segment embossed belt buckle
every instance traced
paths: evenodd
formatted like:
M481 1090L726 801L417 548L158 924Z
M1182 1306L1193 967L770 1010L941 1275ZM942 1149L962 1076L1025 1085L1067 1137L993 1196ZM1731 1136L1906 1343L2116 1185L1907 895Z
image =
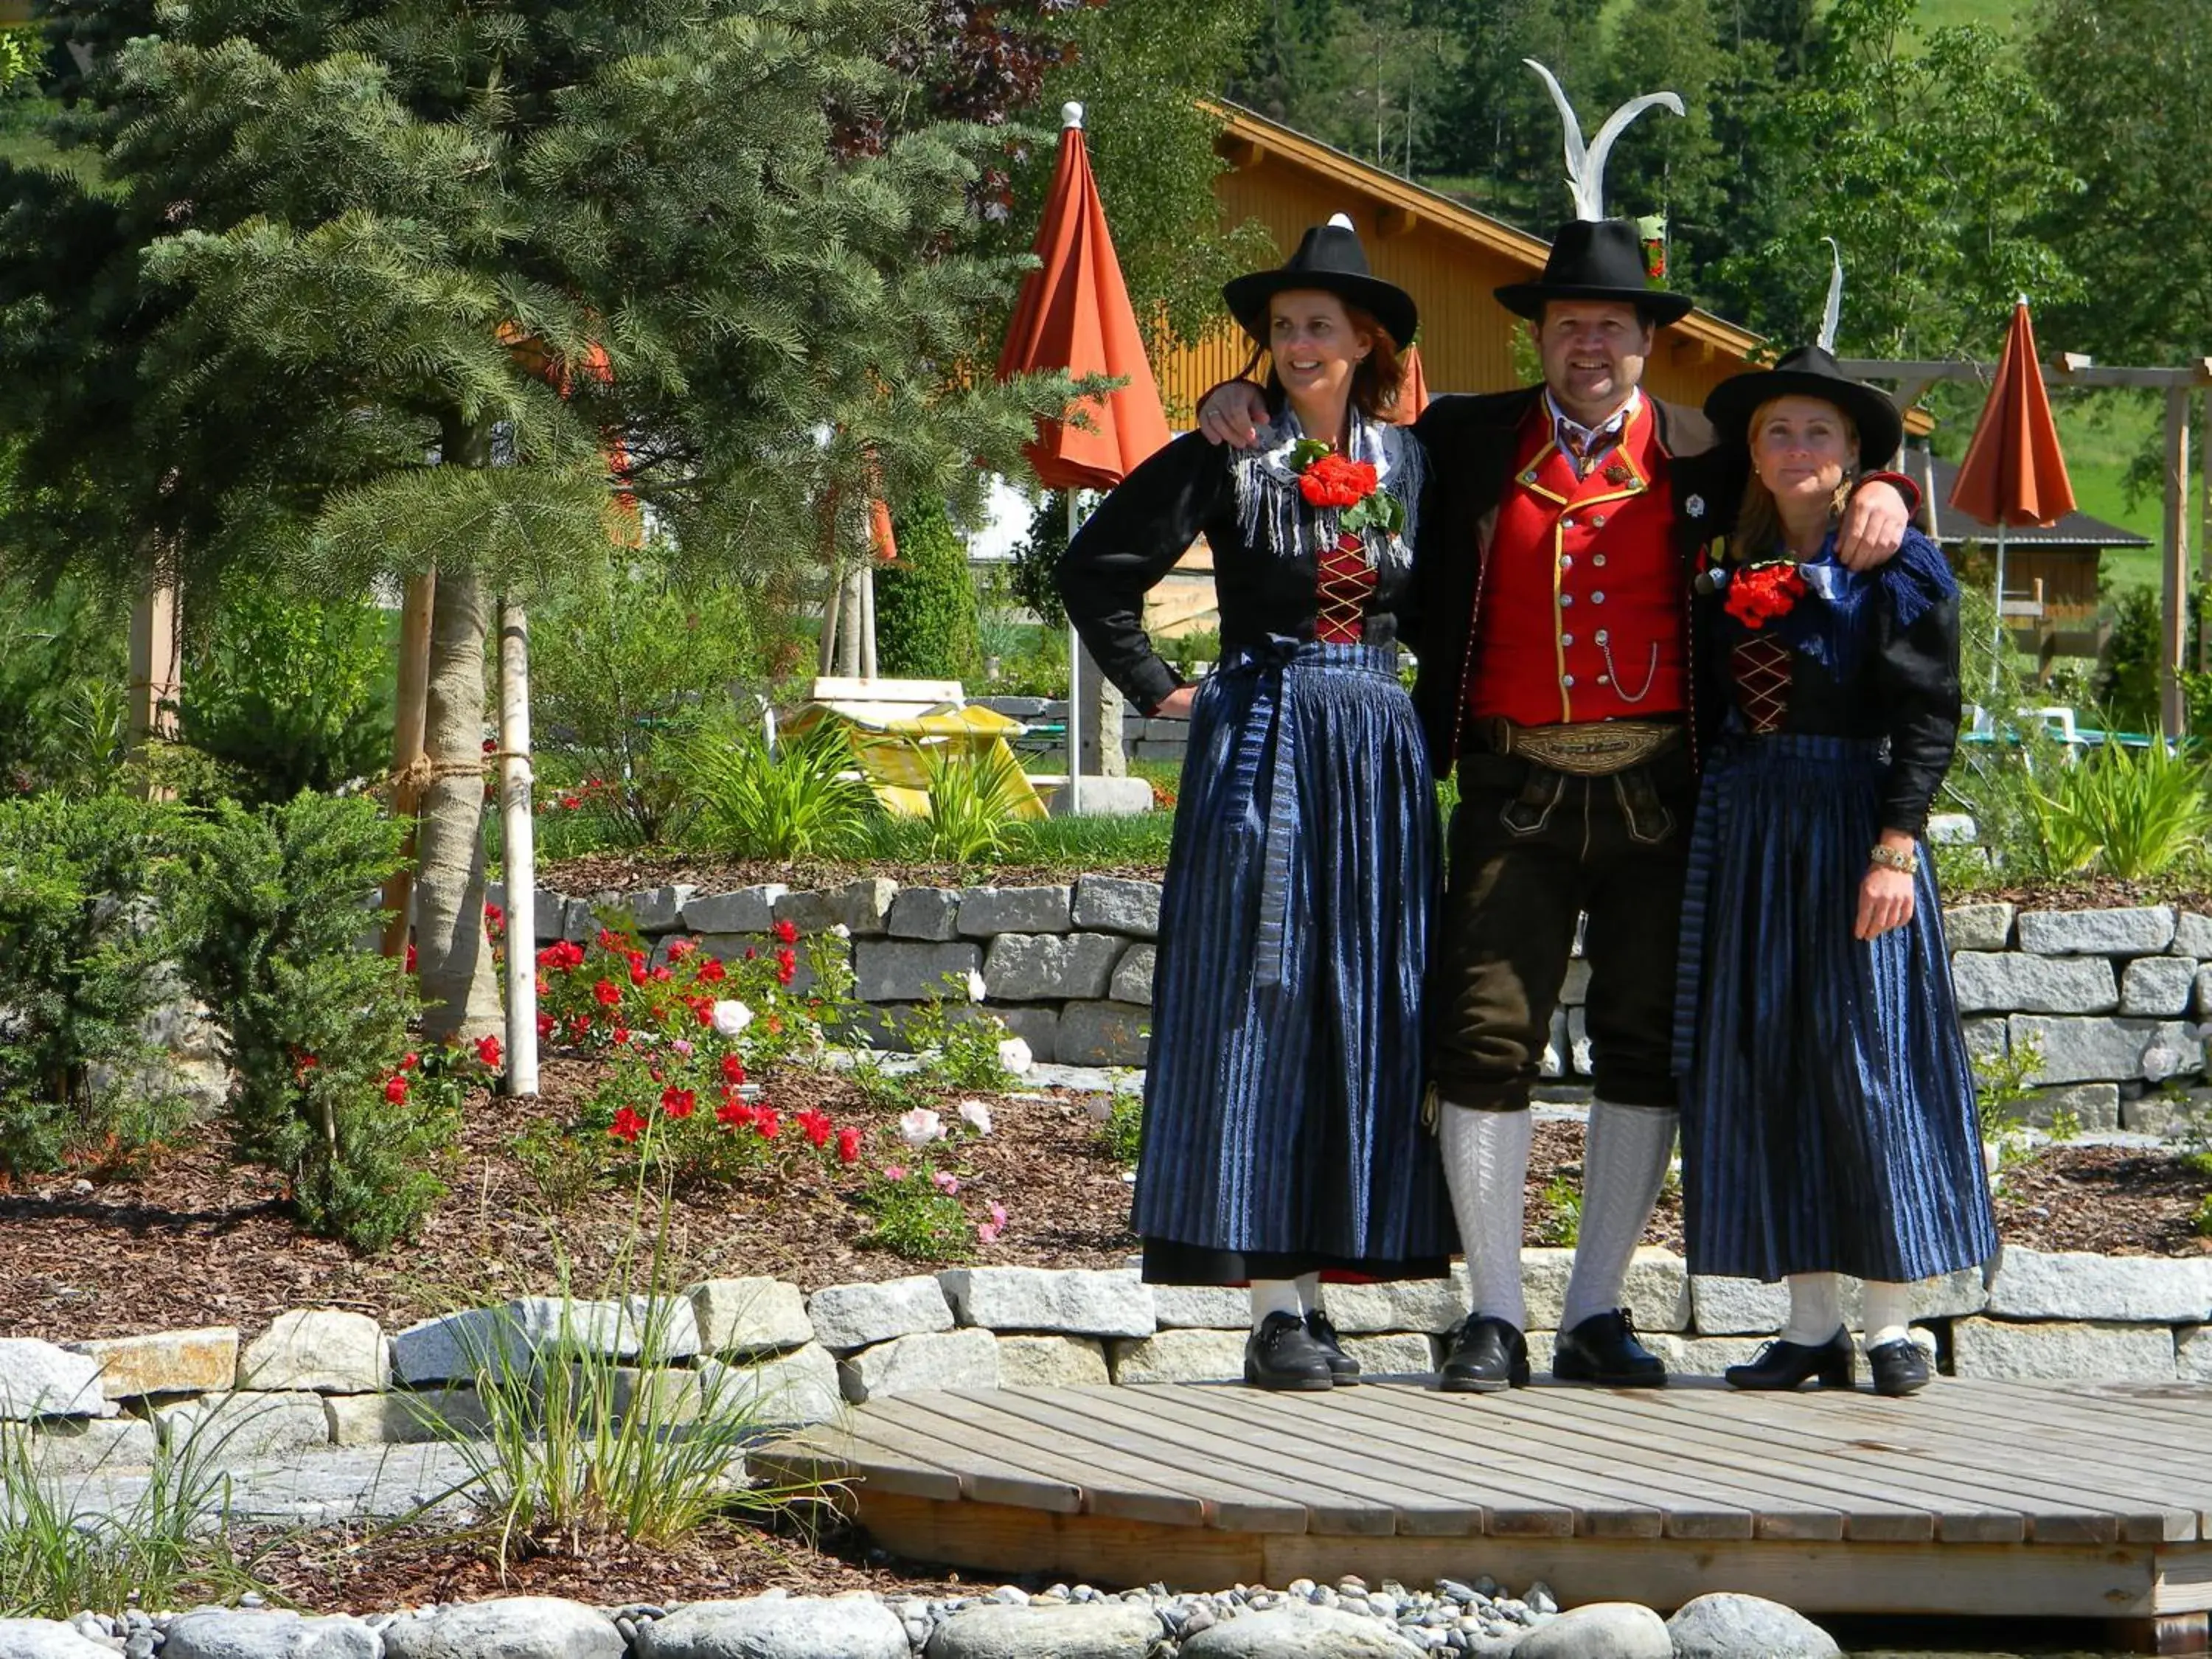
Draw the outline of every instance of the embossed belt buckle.
M1623 720L1540 726L1517 726L1501 721L1498 735L1500 751L1522 756L1538 764L1573 776L1609 776L1644 763L1670 748L1681 737L1680 726L1655 722Z

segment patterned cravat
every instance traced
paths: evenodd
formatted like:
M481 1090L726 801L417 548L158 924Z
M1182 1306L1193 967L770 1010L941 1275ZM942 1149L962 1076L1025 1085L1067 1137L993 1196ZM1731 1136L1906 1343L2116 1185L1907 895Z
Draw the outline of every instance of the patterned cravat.
M1574 465L1577 477L1586 477L1592 468L1620 442L1626 424L1637 404L1633 398L1596 428L1586 428L1559 409L1555 401L1551 404L1556 442Z

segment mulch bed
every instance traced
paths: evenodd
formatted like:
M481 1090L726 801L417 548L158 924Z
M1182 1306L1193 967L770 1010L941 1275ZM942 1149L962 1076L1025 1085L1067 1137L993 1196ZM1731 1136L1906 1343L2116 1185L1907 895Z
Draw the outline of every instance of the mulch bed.
M692 884L703 894L775 883L796 891L837 888L860 878L887 878L902 885L957 887L988 884L1005 887L1065 884L1074 878L1065 866L1007 864L981 867L950 863L892 863L874 860L863 863L817 860L787 862L725 859L708 854L651 848L599 852L549 863L539 869L535 878L539 888L584 897L607 891L629 892L675 884ZM1151 862L1119 865L1091 860L1083 866L1085 872L1158 880L1162 867Z

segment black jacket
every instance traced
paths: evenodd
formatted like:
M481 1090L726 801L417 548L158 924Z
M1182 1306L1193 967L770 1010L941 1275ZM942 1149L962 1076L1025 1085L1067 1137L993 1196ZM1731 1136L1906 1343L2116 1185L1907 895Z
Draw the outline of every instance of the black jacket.
M1406 630L1420 659L1414 697L1438 776L1447 773L1456 759L1467 688L1474 665L1474 623L1491 546L1491 530L1517 458L1523 422L1544 395L1540 384L1503 393L1440 397L1431 403L1414 425L1428 452L1428 486L1415 564L1413 595L1403 609L1419 626ZM1674 507L1672 539L1681 562L1685 620L1700 547L1729 527L1748 475L1747 452L1741 446L1717 447L1713 429L1700 411L1650 398L1659 441L1669 456L1668 484Z

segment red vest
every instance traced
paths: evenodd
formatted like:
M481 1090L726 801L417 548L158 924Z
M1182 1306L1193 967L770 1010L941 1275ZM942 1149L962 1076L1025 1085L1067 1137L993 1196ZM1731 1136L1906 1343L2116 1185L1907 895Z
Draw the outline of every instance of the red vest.
M1686 707L1686 578L1668 536L1674 510L1668 486L1668 456L1657 441L1649 396L1641 398L1620 442L1583 478L1553 440L1548 399L1539 398L1523 427L1516 472L1501 501L1482 584L1468 699L1469 714L1540 725L1680 714Z

